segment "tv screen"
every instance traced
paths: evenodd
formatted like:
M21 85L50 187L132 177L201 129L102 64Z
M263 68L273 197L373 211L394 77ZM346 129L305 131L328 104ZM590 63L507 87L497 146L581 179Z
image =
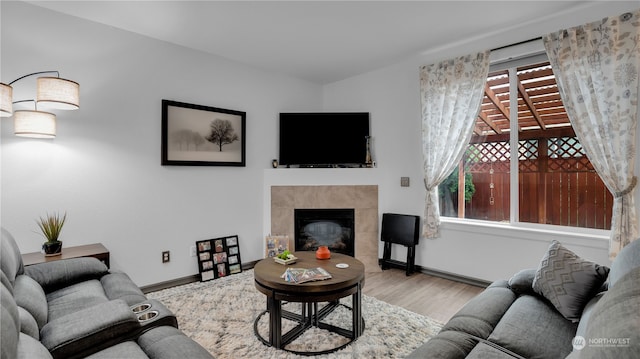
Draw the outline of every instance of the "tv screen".
M279 163L283 165L318 166L344 166L364 164L366 159L366 138L369 134L369 112L347 112L345 113L280 113Z

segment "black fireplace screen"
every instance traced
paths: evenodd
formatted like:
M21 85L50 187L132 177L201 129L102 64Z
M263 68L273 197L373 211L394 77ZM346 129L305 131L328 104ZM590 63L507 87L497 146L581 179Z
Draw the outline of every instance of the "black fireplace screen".
M320 246L328 246L331 251L353 256L355 255L354 234L354 209L294 209L295 231L295 251L315 251Z

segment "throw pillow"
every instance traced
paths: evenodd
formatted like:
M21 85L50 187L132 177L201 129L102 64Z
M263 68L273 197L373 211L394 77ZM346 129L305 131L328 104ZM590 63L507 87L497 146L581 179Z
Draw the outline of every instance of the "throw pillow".
M533 290L551 302L562 315L573 322L578 322L585 305L598 292L608 275L609 268L583 259L554 240L549 247L538 268L533 283Z

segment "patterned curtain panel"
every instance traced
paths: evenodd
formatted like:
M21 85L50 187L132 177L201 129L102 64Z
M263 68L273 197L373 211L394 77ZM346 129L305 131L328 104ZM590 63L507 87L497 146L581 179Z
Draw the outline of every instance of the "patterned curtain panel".
M614 196L609 256L614 259L620 249L638 237L638 221L634 200L634 190L637 181L634 172L636 148L636 132L638 117L638 97L640 62L640 10L577 27L552 33L543 37L545 47L556 77L562 99L578 138L595 169Z
M440 220L437 187L454 169L461 159L472 135L475 120L479 113L489 66L489 50L426 66L420 67L420 78L422 109L422 142L425 185L427 192L425 207L425 218L423 228L423 236L427 238L439 237Z

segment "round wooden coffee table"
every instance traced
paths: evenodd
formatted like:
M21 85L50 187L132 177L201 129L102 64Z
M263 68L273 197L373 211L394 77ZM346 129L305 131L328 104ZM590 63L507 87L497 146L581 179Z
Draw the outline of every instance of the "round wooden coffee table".
M351 339L350 341L338 347L318 352L306 352L288 351L304 355L316 355L329 353L343 348L361 335L364 329L364 324L361 311L361 293L365 278L363 263L353 257L332 252L330 260L319 260L315 258L315 252L302 252L292 253L298 258L296 263L286 266L275 262L274 258L266 258L257 263L254 268L255 285L258 290L267 296L267 309L258 316L254 323L254 331L257 337L264 343L279 349L287 350L285 346L300 336L305 331L313 326L336 333ZM296 284L287 282L281 277L287 267L298 268L323 268L331 274L331 279ZM321 321L339 305L338 300L352 294L352 330L346 330ZM269 339L267 340L260 335L257 329L259 320L265 313L269 313ZM282 301L303 303L302 308L302 313L293 313L282 309ZM298 322L297 326L283 334L281 323L283 317ZM318 311L318 302L331 302ZM337 268L336 264L347 264L348 268Z

